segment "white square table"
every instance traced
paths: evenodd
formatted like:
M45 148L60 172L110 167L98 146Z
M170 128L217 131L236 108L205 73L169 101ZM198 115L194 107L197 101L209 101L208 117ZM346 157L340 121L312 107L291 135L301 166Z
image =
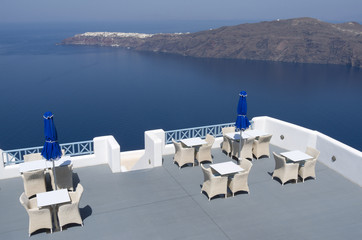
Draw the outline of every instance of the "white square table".
M294 162L298 162L308 160L313 158L313 157L303 152L298 150L293 150L295 151L291 151L280 153L283 156Z
M58 204L70 202L71 200L67 189L58 189L60 190L55 190L36 194L37 201L37 205L40 209L40 207L51 206L53 211L53 215L55 227L58 231L59 230L59 226L58 222L57 217L55 206Z
M238 132L234 132L230 133L227 133L224 135L233 140L239 141L237 140L240 140L240 133ZM241 136L243 140L244 139L250 138L250 136L244 132L243 131Z
M196 138L192 138L184 139L180 140L182 143L189 147L199 146L207 143L207 142L199 137L194 137Z
M266 135L269 134L265 132L260 130L255 129L253 130L245 130L247 131L243 132L251 137L257 137Z
M21 163L19 167L19 171L20 173L37 170L44 169L52 168L54 166L53 165L52 161L48 161L44 159L39 160ZM58 160L54 161L56 167L61 166L65 166L70 164L71 162L71 157L69 156L63 156Z
M62 203L70 202L70 199L69 194L67 189L60 189L58 190L44 192L36 194L37 199L37 203L38 207L41 207L54 205Z
M229 161L227 162L212 164L209 166L216 171L221 175L225 175L232 174L243 171L245 170L238 165L231 161Z

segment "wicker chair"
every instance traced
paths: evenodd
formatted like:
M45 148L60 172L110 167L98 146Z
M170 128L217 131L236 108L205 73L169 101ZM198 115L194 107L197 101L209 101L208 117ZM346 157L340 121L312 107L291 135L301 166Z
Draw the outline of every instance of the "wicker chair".
M235 132L235 127L224 127L226 128L222 128L223 138L222 147L222 151L226 152L229 155L231 152L231 148L232 148L231 144L231 140L227 137L225 135L226 133L230 133Z
M24 162L28 162L32 161L41 160L43 158L41 154L42 153L30 153L32 154L27 154L23 155Z
M79 210L79 204L83 191L83 187L79 182L78 184L75 192L69 192L69 195L71 199L70 203L61 204L58 208L58 213L59 225L62 232L62 227L66 225L71 223L83 225L82 219Z
M301 176L303 183L306 178L311 177L315 179L316 179L315 169L316 163L320 153L318 150L311 147L307 147L306 151L306 155L307 154L313 157L314 158L306 161L305 161L304 165L300 165L299 167L299 171L298 173L300 177Z
M258 140L254 140L253 147L253 153L256 159L258 159L263 156L265 156L270 157L269 144L272 137L272 135L270 134L268 135L260 136Z
M248 192L249 195L248 179L249 171L244 171L234 175L233 178L229 179L228 185L233 195L233 197L236 192L243 191Z
M196 154L196 158L199 163L199 164L206 161L212 163L213 161L211 153L211 149L215 140L216 139L212 136L208 134L207 133L205 141L207 142L207 143L199 147L199 148Z
M55 170L57 186L57 189L63 189L67 189L71 191L74 191L73 182L73 175L72 164L69 164L71 165L56 167ZM52 188L55 189L56 189L55 187L53 171L51 170L48 172L50 173Z
M176 142L173 138L172 141L174 145L175 149L174 163L175 162L176 162L180 168L184 165L190 163L194 166L195 149L193 148L186 148L182 147L181 143Z
M51 211L49 207L43 207L39 209L37 206L37 199L33 198L29 200L24 192L23 192L19 198L20 203L21 203L26 210L28 214L29 218L29 237L30 237L32 233L40 229L49 229L52 233L52 216Z
M23 180L25 195L29 198L30 198L36 194L42 192L46 192L46 184L44 171L42 168L41 170L37 170L26 172L25 172L21 175Z
M239 161L239 166L245 170L243 171L250 172L250 170L253 164L252 163L252 162L247 159L241 159L241 161Z
M210 168L206 169L201 163L201 167L204 175L204 181L202 186L201 193L203 192L203 191L207 193L209 201L213 197L220 194L224 194L225 198L227 198L227 189L228 177L226 176L214 176Z
M240 158L244 159L248 159L252 160L253 158L253 148L254 138L249 138L240 140L242 141L241 146L241 154ZM237 141L232 141L232 151L231 156L235 158L239 159L239 153L240 143Z
M298 172L299 164L297 163L286 163L286 158L273 152L274 157L275 161L275 168L272 176L272 180L275 177L279 178L283 186L285 182L286 182L290 180L295 180L297 183L298 177Z

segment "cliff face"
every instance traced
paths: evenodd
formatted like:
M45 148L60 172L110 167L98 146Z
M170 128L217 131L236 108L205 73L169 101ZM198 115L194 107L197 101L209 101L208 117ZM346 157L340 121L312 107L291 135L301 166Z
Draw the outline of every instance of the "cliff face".
M309 18L294 19L246 24L231 26L188 34L148 34L102 33L92 33L80 34L62 41L62 44L111 46L122 47L137 50L178 54L186 56L216 58L226 58L291 62L307 63L338 64L362 67L362 25L354 22L339 24L332 24Z

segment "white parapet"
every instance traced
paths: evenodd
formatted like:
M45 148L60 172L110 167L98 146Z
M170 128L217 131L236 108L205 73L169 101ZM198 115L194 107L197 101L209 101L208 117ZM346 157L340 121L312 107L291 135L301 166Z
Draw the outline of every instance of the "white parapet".
M145 131L144 137L145 145L145 149L144 154L133 166L131 170L137 170L155 167L162 166L162 158L164 150L165 140L165 132L161 129L157 129L159 130L155 130Z
M120 157L120 147L119 145L113 136L103 136L101 137L97 137L93 139L94 145L94 154L85 155L79 156L72 156L71 159L74 168L98 165L101 164L108 164L112 172L121 172ZM15 164L4 167L4 163L7 159L3 159L4 155L2 150L0 148L0 179L12 178L21 176L19 170L20 164Z
M305 151L307 146L313 147L319 150L320 154L318 161L324 164L360 186L362 186L362 152L355 149L324 134L317 131L308 129L300 126L276 119L269 117L257 117L253 118L256 129L259 129L272 134L271 144L289 150L296 150Z
M312 130L293 124L270 117L263 116L253 118L254 128L267 132L273 135L271 140L271 144L287 150L296 150L305 151L307 146L314 147L320 151L320 155L318 160L329 167L360 186L362 186L362 152L359 151L325 135L317 131ZM121 153L119 145L113 136L107 136L97 137L93 139L94 145L94 154L72 157L72 161L75 168L102 164L108 164L113 172L121 172L144 169L162 166L163 154L174 154L174 144L169 144L165 145L165 131L161 129L155 130L146 131L144 135L145 146L145 150L130 151ZM15 177L20 176L19 171L19 164L12 165L4 167L4 164L0 164L0 179ZM214 148L219 148L223 138L219 137L215 139ZM0 148L0 163L4 162L2 151Z
M113 136L104 136L102 137L97 137L93 139L94 143L95 163L96 164L98 164L107 163L111 169L112 172L120 172L121 170L120 155L120 146Z

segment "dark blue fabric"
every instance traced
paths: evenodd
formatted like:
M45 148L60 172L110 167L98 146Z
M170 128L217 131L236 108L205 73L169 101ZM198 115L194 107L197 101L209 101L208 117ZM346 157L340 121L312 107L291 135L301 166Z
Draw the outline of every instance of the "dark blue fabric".
M240 96L239 99L237 110L237 117L235 127L238 129L242 130L246 130L250 125L250 123L246 115L247 113L247 102L246 100L247 94L245 91L241 91L239 95Z
M57 141L57 133L53 120L53 115L51 112L47 112L43 115L44 121L44 127L45 143L41 154L45 159L50 160L54 160L60 158L62 154L61 149L58 142Z

